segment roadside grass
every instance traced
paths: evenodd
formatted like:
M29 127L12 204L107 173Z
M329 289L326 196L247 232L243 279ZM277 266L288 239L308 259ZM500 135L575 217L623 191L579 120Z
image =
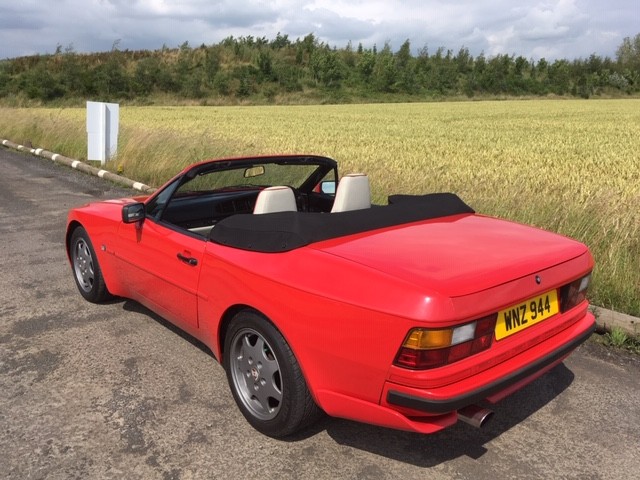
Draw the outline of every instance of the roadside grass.
M339 161L342 174L364 170L371 178L374 201L385 204L387 194L454 191L479 212L534 225L584 241L593 252L596 262L590 300L600 306L640 317L640 100L540 100L536 101L513 101L405 104L226 107L122 107L118 157L107 164L107 168L144 183L159 186L185 166L197 161L214 157L276 153L312 153L328 155ZM75 158L86 159L85 109L0 109L0 137L21 143L27 142Z
M620 328L618 327L614 327L608 332L601 336L598 342L610 347L630 352L636 354L640 354L640 338L629 335Z
M606 334L607 342L611 345L619 348L625 346L630 340L629 336L621 329L616 327Z

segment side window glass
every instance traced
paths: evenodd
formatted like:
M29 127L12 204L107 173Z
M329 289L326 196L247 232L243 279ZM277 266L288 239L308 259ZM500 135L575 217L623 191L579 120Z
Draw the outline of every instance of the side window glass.
M146 209L146 216L154 219L158 221L164 209L176 188L180 180L181 179L177 179L174 183L166 188L157 196L153 200L147 204Z

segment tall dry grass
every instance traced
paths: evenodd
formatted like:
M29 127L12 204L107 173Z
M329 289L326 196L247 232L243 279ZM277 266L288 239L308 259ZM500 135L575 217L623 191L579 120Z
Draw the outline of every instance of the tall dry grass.
M227 107L127 107L121 109L121 133L118 158L108 166L136 180L157 186L190 163L211 157L271 153L317 153L337 158L342 172L365 171L371 176L374 198L381 203L392 192L455 191L478 211L531 224L580 239L591 247L597 262L591 299L600 305L640 316L640 100L585 101L542 100L532 101L476 102L382 105ZM0 109L0 137L39 146L77 158L87 157L84 109Z

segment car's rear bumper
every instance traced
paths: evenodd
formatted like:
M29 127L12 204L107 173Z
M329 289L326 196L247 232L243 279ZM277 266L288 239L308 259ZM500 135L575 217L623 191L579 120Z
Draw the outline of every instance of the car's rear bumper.
M551 352L546 354L535 361L505 376L483 386L454 397L443 399L426 398L402 391L395 387L390 387L385 394L388 404L434 414L450 412L478 402L499 394L515 385L519 385L531 377L535 377L561 361L578 346L588 339L595 329L595 320L589 328L573 339Z
M561 318L545 338L532 346L526 342L515 341L504 348L504 353L510 353L503 360L462 379L456 379L452 383L435 386L408 386L389 380L385 382L379 405L331 390L319 390L315 392L317 403L330 415L392 428L428 434L436 432L456 423L458 419L457 410L483 400L494 403L523 387L553 368L591 335L595 327L595 319L585 306L567 318ZM513 347L518 352L513 356Z
M383 393L381 404L388 407L398 409L408 416L421 414L438 415L454 412L466 406L485 400L495 402L521 388L552 368L560 362L591 335L595 329L595 317L588 311L582 318L554 336L484 371L448 385L434 388L418 388L386 381Z

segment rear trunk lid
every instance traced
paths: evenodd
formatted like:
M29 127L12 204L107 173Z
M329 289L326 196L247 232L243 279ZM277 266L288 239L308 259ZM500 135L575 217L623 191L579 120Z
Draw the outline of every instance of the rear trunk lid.
M315 243L312 248L358 263L411 283L419 287L427 287L449 297L457 297L467 295L491 288L567 261L584 254L587 250L586 246L574 240L543 230L511 222L478 215L456 215Z

